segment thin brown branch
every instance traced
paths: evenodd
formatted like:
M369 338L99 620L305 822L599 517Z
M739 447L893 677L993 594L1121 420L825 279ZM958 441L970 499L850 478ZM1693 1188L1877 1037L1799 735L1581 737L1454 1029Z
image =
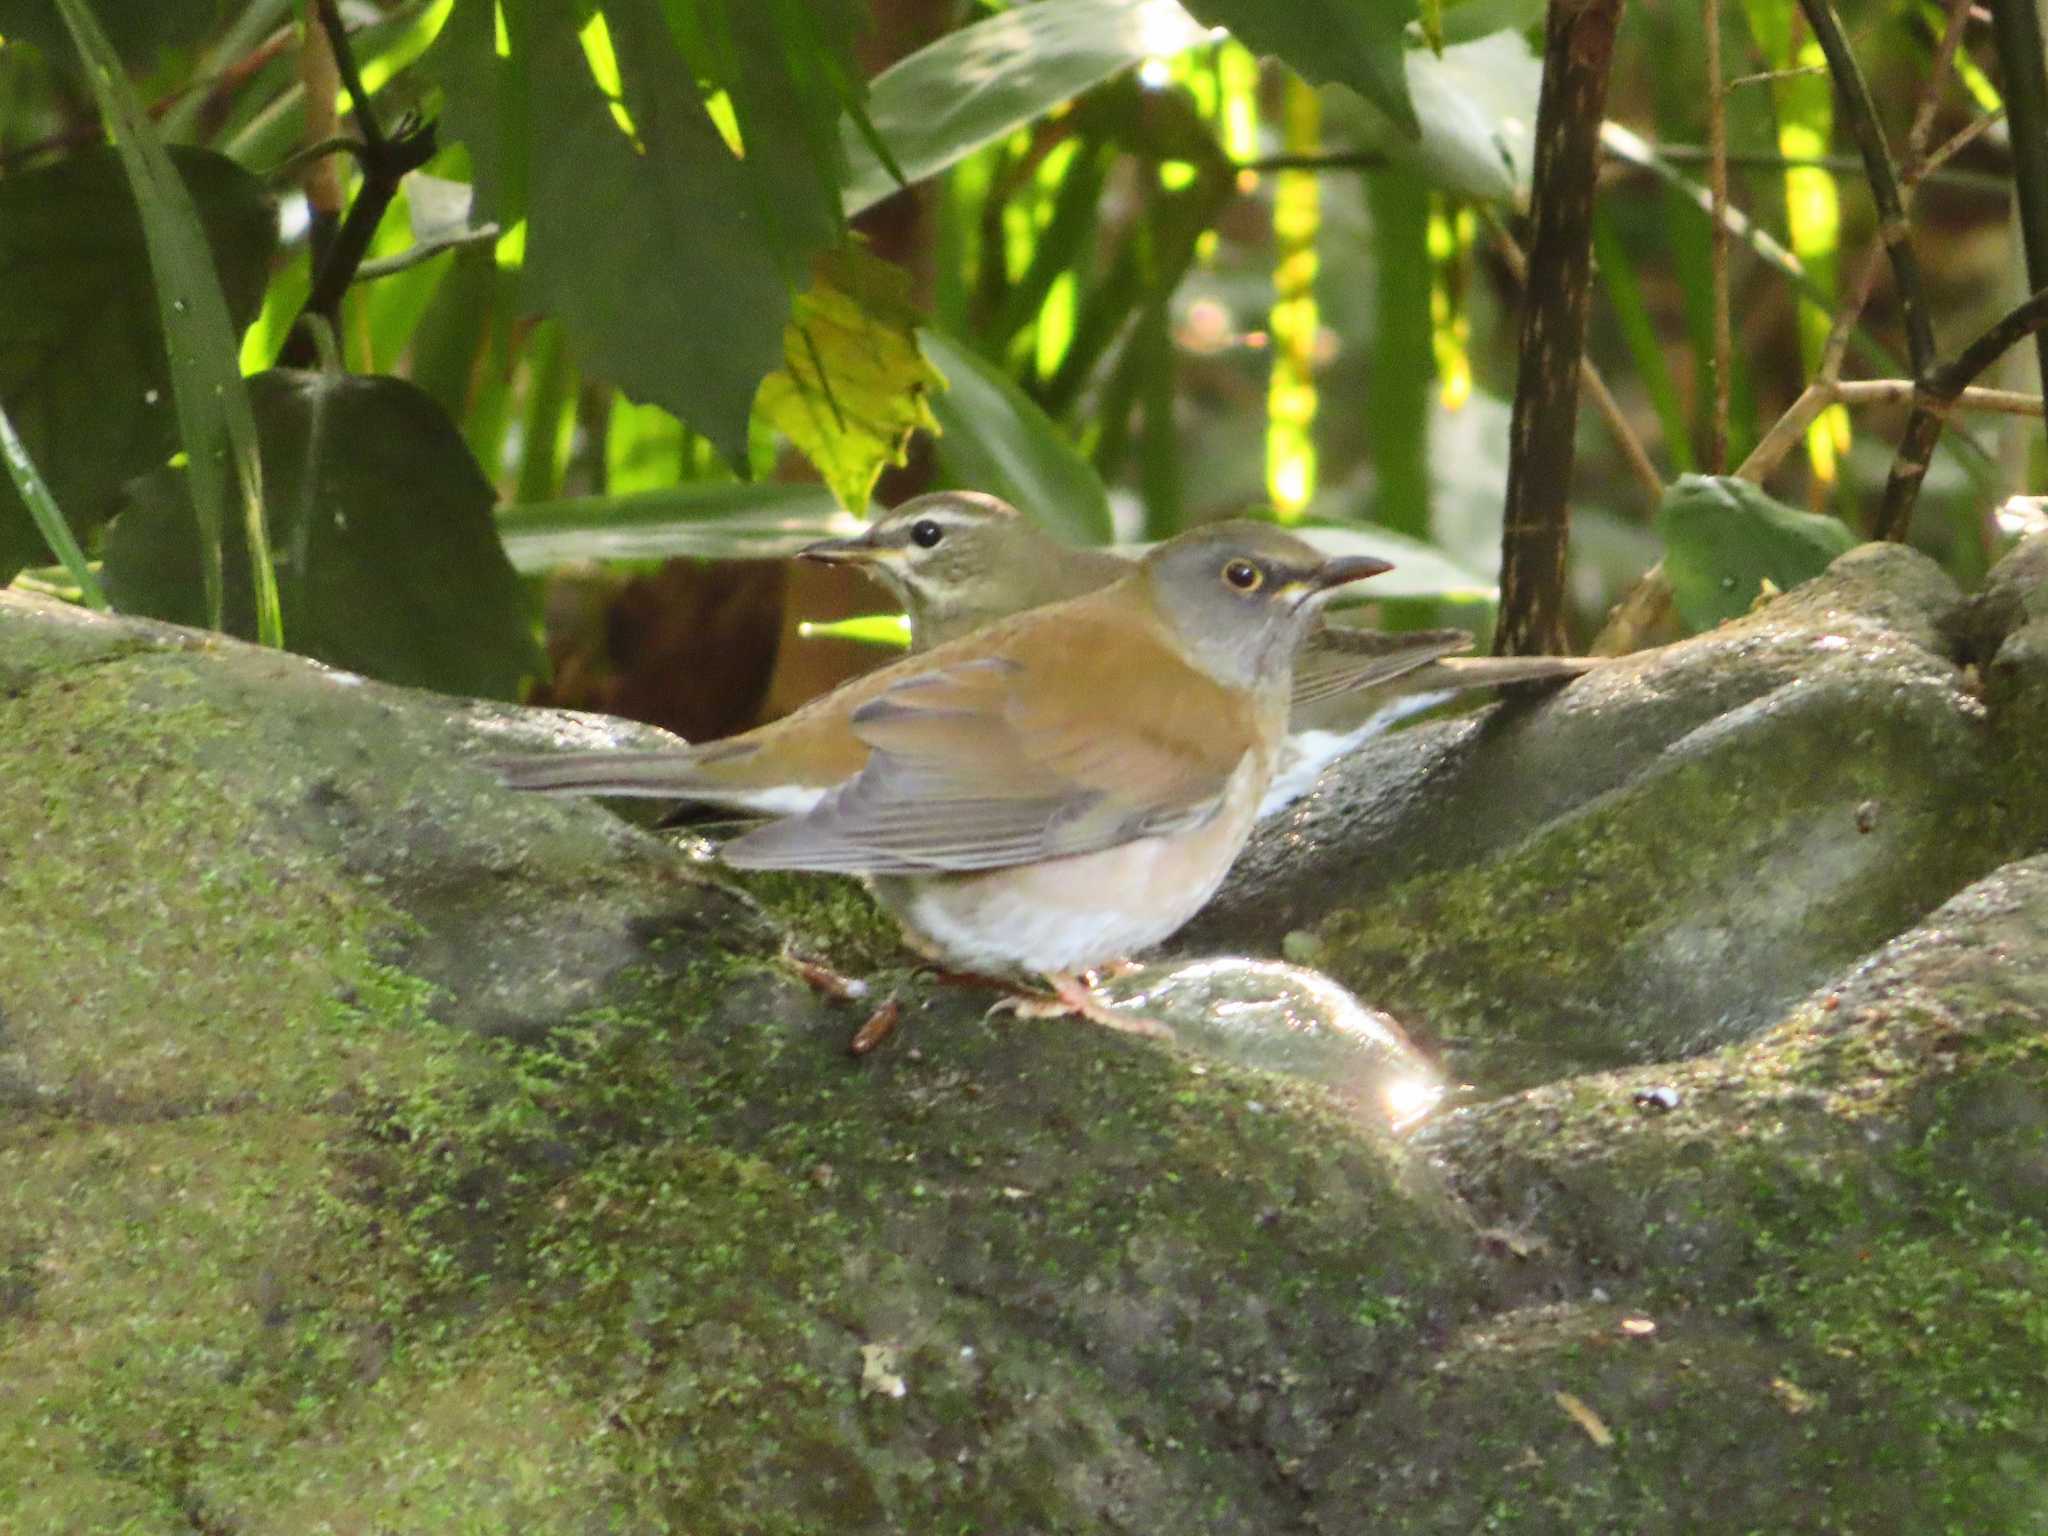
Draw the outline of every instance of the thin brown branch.
M1720 0L1705 0L1703 25L1706 47L1709 188L1711 229L1710 258L1711 265L1713 409L1708 450L1708 470L1717 475L1725 470L1729 450L1733 355L1729 273L1728 186L1726 99L1723 75Z
M1801 440L1813 421L1832 404L1853 406L1911 404L1919 397L1919 387L1910 378L1842 381L1816 379L1774 424L1734 473L1737 477L1762 485ZM1954 408L2040 418L2044 413L2042 397L2028 393L1969 386L1954 400Z
M1875 538L1901 540L1908 531L1915 501L1946 419L1970 384L2019 341L2048 327L2048 288L2043 288L2014 308L1966 347L1955 359L1933 370L1916 393L1916 403L1895 458L1872 533Z
M1847 400L1838 381L1850 342L1857 330L1887 256L1887 244L1881 236L1870 242L1846 291L1839 302L1812 381L1790 410L1769 430L1736 473L1760 485L1798 442L1819 412L1838 400ZM1903 198L1907 198L1936 162L1924 152L1938 104L1970 16L1970 0L1950 0L1947 24L1926 77L1905 146L1905 162L1899 174ZM1952 153L1962 145L1954 139L1937 154ZM1961 140L1983 130L1975 125L1956 137Z
M1789 68L1765 71L1734 77L1726 82L1724 89L1729 92L1741 87L1809 76L1826 73L1823 66L1798 66ZM1718 53L1718 46L1710 44L1710 51Z
M434 124L403 120L388 137L379 122L356 65L336 0L314 0L320 29L342 84L348 89L361 141L361 182L344 220L324 251L316 250L315 277L299 317L320 316L339 334L341 303L364 260L376 230L404 178L431 160L436 148ZM295 323L279 356L280 365L303 367L315 361L318 354L312 327Z
M1500 654L1538 654L1562 650L1564 643L1565 565L1579 380L1591 286L1591 226L1603 114L1621 0L1553 0L1547 16L1543 74L1536 121L1528 295L1522 318L1504 517L1500 620L1494 645Z
M1940 93L1967 30L1971 8L1970 0L1950 0L1945 26L1929 68L1927 80L1906 138L1904 154L1904 175L1908 178L1925 173L1928 168L1925 162L1927 146L1939 105Z
M1926 377L1936 364L1935 342L1896 167L1891 157L1868 85L1829 0L1801 0L1801 8L1829 65L1843 113L1860 152L1878 215L1879 230L1891 262L1908 344L1909 357L1915 377Z
M1902 178L1909 190L1921 181L1935 178L1948 160L2007 117L2005 109L2001 108L1975 119L1929 154L1917 165L1902 170Z

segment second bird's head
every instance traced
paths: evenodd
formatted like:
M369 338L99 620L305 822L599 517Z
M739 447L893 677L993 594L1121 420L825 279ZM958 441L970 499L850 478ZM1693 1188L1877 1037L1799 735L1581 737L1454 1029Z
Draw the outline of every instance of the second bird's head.
M1013 506L993 496L968 491L943 491L911 499L879 519L860 535L810 544L800 551L801 557L826 563L857 565L883 584L918 626L968 619L982 623L1016 610L1024 594L1008 591L1029 573L1033 562L1058 556L1048 536Z

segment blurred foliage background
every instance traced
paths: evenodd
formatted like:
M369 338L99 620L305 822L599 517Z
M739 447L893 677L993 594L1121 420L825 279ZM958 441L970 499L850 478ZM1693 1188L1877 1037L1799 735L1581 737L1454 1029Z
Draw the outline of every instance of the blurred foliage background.
M0 396L11 477L0 483L0 579L271 640L373 675L460 691L616 709L702 737L739 728L875 659L857 643L798 630L878 606L850 573L787 565L791 550L915 493L955 484L1000 493L1073 541L1151 540L1219 515L1270 514L1397 561L1368 614L1383 624L1490 623L1497 568L1544 18L1536 0L1034 0L0 0ZM1583 646L1652 566L1675 598L1626 643L1708 625L1816 569L1869 528L1910 406L1908 346L1863 167L1799 0L1639 0L1621 22L1595 207L1597 278L1572 498L1571 634ZM1927 312L1948 356L2028 293L1999 43L1986 17L1920 0L1857 0L1841 17L1909 190ZM1910 534L1967 585L2030 513L2013 495L2038 482L2042 431L2026 400L1969 396L1935 451ZM1728 362L1717 378L1711 140L1725 134ZM2038 395L2033 348L2018 346L1983 384ZM1718 24L1721 88L1709 76L1708 17Z

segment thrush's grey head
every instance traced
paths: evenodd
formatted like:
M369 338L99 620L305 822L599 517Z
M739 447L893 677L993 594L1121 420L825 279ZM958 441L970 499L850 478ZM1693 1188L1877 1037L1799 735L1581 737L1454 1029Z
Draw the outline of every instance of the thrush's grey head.
M1009 614L1091 590L1125 574L1129 567L1107 552L1078 550L1060 544L1016 508L994 496L968 491L944 491L914 498L885 515L860 536L812 544L800 552L806 559L856 564L884 584L909 615L920 647L942 642Z
M1208 525L1165 542L1146 555L1141 576L1158 611L1177 635L1190 660L1219 680L1240 686L1286 686L1294 652L1323 600L1338 586L1392 569L1388 562L1368 557L1326 557L1309 543L1270 525L1243 520Z

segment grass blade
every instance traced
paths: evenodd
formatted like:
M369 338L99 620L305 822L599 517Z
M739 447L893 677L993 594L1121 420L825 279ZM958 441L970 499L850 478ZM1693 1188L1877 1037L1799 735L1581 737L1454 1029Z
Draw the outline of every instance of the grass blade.
M194 205L111 44L85 0L57 0L137 200L164 332L192 499L200 529L210 620L218 628L224 612L222 530L231 495L239 493L251 564L258 637L265 645L282 646L283 630L275 574L266 533L256 432L248 395L238 364L238 341Z
M23 445L3 407L0 407L0 457L5 459L8 471L42 536L81 591L88 605L105 613L110 605L61 511Z

